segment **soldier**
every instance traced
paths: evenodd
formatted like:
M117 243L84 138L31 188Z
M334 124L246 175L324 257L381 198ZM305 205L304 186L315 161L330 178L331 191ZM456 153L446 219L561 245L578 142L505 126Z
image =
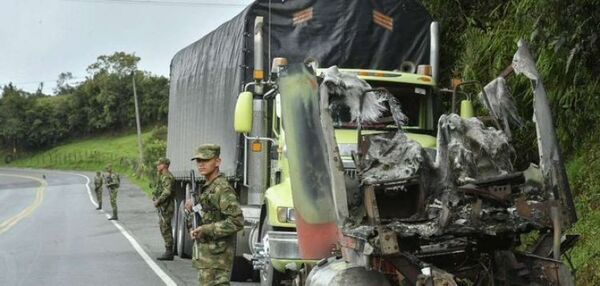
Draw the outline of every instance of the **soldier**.
M102 208L102 192L103 180L101 174L101 172L96 172L96 178L95 176L94 181L95 191L98 205L96 209L97 210L103 209Z
M104 180L109 191L112 210L113 213L109 220L118 220L117 200L118 190L120 182L119 175L112 172L112 165L108 165L106 168L107 174Z
M174 193L172 190L172 185L174 178L169 170L170 160L167 158L160 158L157 162L157 170L159 174L158 182L154 194L153 202L159 213L159 225L162 236L165 242L165 253L161 256L156 259L158 260L173 260L173 241L171 221L174 214Z
M186 202L188 222L191 222L191 214L193 209L200 209L201 221L198 227L190 231L190 236L194 239L193 264L198 270L199 284L204 286L229 285L229 279L233 264L236 233L243 228L243 215L235 192L223 174L219 172L220 161L220 146L212 144L206 144L200 146L192 160L196 160L197 167L200 174L204 176L206 180L199 193L195 198L195 202L201 206L192 207L192 201Z

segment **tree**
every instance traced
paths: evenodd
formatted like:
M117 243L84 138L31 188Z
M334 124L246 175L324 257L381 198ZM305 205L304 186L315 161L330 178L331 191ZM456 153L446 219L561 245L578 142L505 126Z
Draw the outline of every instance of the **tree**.
M79 137L101 132L127 129L135 126L135 116L133 100L132 77L134 75L140 100L141 120L144 124L166 122L168 109L168 79L161 76L154 76L147 72L136 70L140 58L132 54L117 52L111 55L103 55L98 57L96 62L90 65L87 70L90 74L84 81L76 85L72 84L73 75L69 72L59 73L57 81L57 86L54 90L55 96L43 95L41 84L36 93L30 94L17 89L12 83L3 88L0 103L0 141L5 147L20 146L31 149L37 149L51 146L69 137Z
M57 82L56 87L54 90L55 95L68 94L72 93L74 89L75 88L68 83L73 79L73 76L71 72L63 72L59 74Z
M29 108L29 103L27 99L27 93L17 89L11 82L10 84L3 87L0 109L0 134L5 144L13 148L16 148L26 136L26 130L27 132L25 117L26 119L26 112Z
M134 54L130 54L123 52L116 52L111 55L102 55L98 57L96 62L87 67L87 72L93 76L104 73L109 74L115 74L121 77L127 76L137 69L137 64L139 61L141 59Z

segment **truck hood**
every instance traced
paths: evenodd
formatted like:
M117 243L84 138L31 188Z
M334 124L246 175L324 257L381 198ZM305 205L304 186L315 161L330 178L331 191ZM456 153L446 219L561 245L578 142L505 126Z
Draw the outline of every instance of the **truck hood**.
M358 131L355 129L335 129L335 135L338 146L340 150L340 154L343 159L349 159L351 155L352 151L356 151L357 145ZM429 135L423 134L411 133L407 132L406 135L409 139L415 141L420 144L423 148L430 149L435 149L437 144L436 143L436 137ZM383 133L383 131L373 130L362 130L362 135L377 134Z

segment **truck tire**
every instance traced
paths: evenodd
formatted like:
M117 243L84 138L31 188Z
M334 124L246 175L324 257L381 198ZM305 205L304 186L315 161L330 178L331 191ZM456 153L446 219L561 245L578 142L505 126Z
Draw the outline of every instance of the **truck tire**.
M235 256L234 259L231 276L231 281L242 282L251 282L255 280L255 272L251 263L243 257L239 257Z
M173 242L173 249L172 249L174 253L178 254L177 250L178 234L178 224L180 220L179 219L179 205L178 205L176 200L174 198L173 202L174 206L174 211L171 223Z
M277 286L282 285L282 282L285 278L285 274L280 272L273 268L273 267L269 258L265 263L264 270L260 270L260 286ZM266 217L262 223L260 235L261 241L263 241L263 238L266 236L267 232L273 230L273 227L268 223L268 219Z
M178 255L182 258L190 258L192 255L192 242L191 238L187 229L187 225L185 221L185 210L184 201L182 201L179 206L177 214L179 223L177 229L177 251Z

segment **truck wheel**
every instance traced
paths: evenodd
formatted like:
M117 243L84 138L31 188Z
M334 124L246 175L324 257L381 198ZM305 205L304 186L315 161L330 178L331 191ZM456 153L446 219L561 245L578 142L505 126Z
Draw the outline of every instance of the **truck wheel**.
M187 230L187 225L185 221L185 215L184 211L185 207L184 205L185 201L182 201L179 206L177 215L179 223L177 229L177 251L178 255L182 258L190 258L191 256L192 241Z
M177 244L178 242L178 223L180 222L179 215L179 207L176 201L177 200L173 200L174 207L174 211L171 223L172 230L173 244L173 251L177 253L178 254L177 250L178 250Z
M277 286L281 285L282 280L284 280L285 276L284 274L274 269L269 258L265 262L264 270L260 270L260 286ZM264 241L264 237L266 236L267 232L273 230L273 227L268 223L268 219L265 218L262 225L261 230L261 241Z
M253 267L252 264L243 257L234 257L234 260L230 280L238 282L252 282L255 278Z

